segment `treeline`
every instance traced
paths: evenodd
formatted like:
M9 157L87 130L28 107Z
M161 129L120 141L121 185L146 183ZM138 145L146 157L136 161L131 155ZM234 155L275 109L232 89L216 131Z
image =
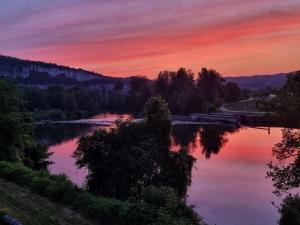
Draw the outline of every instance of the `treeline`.
M14 162L21 161L27 166L34 169L42 169L47 170L47 166L51 163L47 160L50 155L48 152L46 147L35 142L33 130L33 122L30 115L22 110L23 106L23 101L21 92L17 85L14 81L7 79L0 79L0 160L10 161Z
M176 72L168 71L160 72L154 83L154 90L155 94L159 94L161 96L167 101L172 113L187 114L193 112L208 112L216 110L223 102L233 102L239 100L241 94L241 90L236 84L231 82L227 83L217 71L210 69L203 68L198 74L196 80L192 71L181 68Z
M177 71L166 71L160 72L157 78L153 82L145 77L141 76L132 77L129 81L129 87L125 86L121 80L116 80L112 88L106 89L105 85L100 89L92 89L80 87L75 87L51 86L46 89L42 89L31 87L24 87L25 103L25 109L35 112L35 119L49 119L53 120L66 119L72 119L91 116L91 115L102 112L133 113L141 113L146 102L151 96L159 95L168 103L171 113L176 114L188 114L192 112L208 112L216 110L223 102L231 102L238 101L243 94L239 87L234 83L230 82L226 83L222 77L218 72L204 68L199 72L196 79L194 75L190 70L181 68Z
M172 114L189 114L193 112L209 112L217 110L220 105L225 102L232 102L237 101L242 97L243 93L240 89L237 84L230 82L226 82L219 73L214 70L203 68L198 74L196 78L192 71L181 67L178 71L164 71L160 72L155 80L150 82L146 77L132 77L129 83L129 91L126 97L125 96L126 101L121 101L117 104L124 104L122 108L124 108L131 112L141 112L146 101L152 96L160 95L168 104L168 106Z
M47 119L54 120L74 119L78 118L87 117L107 109L108 106L106 101L105 101L107 93L104 91L93 90L75 87L73 88L66 88L62 86L51 86L46 89L42 89L34 87L25 88L23 89L24 95L24 99L25 103L24 105L25 109L34 113L33 115L35 120Z
M300 107L300 71L290 73L287 77L286 83L278 90L272 90L273 98L265 98L257 103L262 110L267 111L273 112L270 119L272 119L282 126L292 128L290 127L296 128L300 128L300 113L299 115Z

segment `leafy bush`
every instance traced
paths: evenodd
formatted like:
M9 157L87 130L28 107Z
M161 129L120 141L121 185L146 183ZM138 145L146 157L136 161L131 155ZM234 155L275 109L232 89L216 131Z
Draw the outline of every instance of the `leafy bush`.
M279 224L282 225L300 225L300 196L298 195L288 195L283 201L283 202L279 211L281 213L281 217L279 221Z
M40 172L32 170L19 163L12 163L0 161L0 177L29 188L33 191L51 199L65 204L80 212L88 218L100 224L140 225L146 224L157 225L169 224L184 225L202 224L201 220L197 216L190 207L186 206L184 202L178 198L175 192L169 188L160 188L150 187L144 191L144 201L137 201L133 202L125 201L121 201L109 198L97 197L84 191L76 186L63 175L51 175L45 172Z
M143 195L142 196L144 201L148 203L153 204L160 206L165 206L167 202L173 199L177 198L177 196L173 189L172 189L168 187L161 187L149 186L143 191Z

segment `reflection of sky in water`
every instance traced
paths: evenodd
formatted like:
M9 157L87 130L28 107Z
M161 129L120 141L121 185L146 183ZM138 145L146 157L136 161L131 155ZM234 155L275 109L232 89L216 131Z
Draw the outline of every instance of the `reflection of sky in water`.
M65 174L75 183L78 185L82 185L83 182L87 174L87 170L83 169L78 169L74 166L75 162L75 159L71 157L71 156L76 148L76 144L79 138L76 138L69 140L62 143L49 147L49 152L55 153L51 156L50 160L54 162L56 164L51 165L50 168L50 172L56 174L64 173Z
M77 128L77 135L72 128L75 125L66 124L68 125L61 125L64 130L64 134L66 137L70 137L69 139L59 142L49 147L49 152L54 152L50 159L54 164L50 166L50 172L56 174L64 173L76 184L80 186L83 185L86 176L88 172L86 169L80 169L76 168L75 164L75 160L72 155L76 148L77 143L81 135L87 135L91 133L97 129L109 129L109 126L95 126L85 127L88 125L80 125L76 124ZM111 122L119 119L126 120L131 118L131 116L126 114L122 115L118 115L114 114L104 113L91 118L90 120ZM81 126L86 128L84 129L80 129Z
M196 206L197 212L205 217L206 221L211 224L224 225L268 225L276 224L277 214L276 210L271 204L272 201L276 201L276 197L272 194L273 188L271 180L265 179L267 168L266 164L272 159L272 146L281 140L281 128L271 128L271 133L269 136L266 130L260 130L252 128L244 128L233 134L228 134L228 142L220 151L217 155L212 155L208 161L202 154L202 148L196 140L196 145L193 153L197 160L193 174L192 184L189 190L189 195L188 202Z
M211 154L209 160L203 155L199 132L194 135L195 139L194 144L190 144L191 152L197 159L193 173L192 185L189 189L188 202L196 207L196 211L205 218L206 221L212 225L271 225L276 224L277 214L276 209L270 203L277 200L273 193L273 187L270 179L265 179L267 168L266 164L272 159L272 149L273 145L281 140L281 128L271 128L271 135L265 130L250 128L243 128L231 134L229 133L224 134L228 140L217 154ZM75 183L79 185L83 183L87 171L76 169L74 165L75 160L70 157L75 149L79 137L75 137L59 144L50 146L49 150L54 153L51 158L55 163L49 170L53 173L65 173ZM178 145L173 148L178 149Z

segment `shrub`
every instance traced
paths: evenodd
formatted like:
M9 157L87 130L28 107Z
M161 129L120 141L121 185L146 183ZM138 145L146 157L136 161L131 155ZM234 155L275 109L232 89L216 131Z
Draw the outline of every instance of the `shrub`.
M281 215L279 222L280 225L300 225L300 196L298 195L288 195L283 201L283 202L279 211Z
M173 189L168 187L162 187L148 186L143 192L142 197L144 201L148 203L153 204L160 206L165 206L168 201L175 198L177 199L177 195Z
M31 170L19 163L11 163L0 161L0 177L29 188L33 191L51 199L55 201L63 203L71 207L84 215L88 218L100 224L140 225L146 224L157 225L169 224L186 225L200 224L200 220L196 215L191 208L187 207L184 202L177 197L175 192L169 188L163 188L150 187L144 191L143 201L137 201L133 202L125 201L121 201L109 198L97 197L77 187L63 175L51 175L45 172L39 172Z

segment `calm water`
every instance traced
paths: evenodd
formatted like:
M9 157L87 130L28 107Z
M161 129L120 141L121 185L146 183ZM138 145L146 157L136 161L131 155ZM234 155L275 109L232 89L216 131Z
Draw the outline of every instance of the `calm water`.
M224 127L202 127L189 125L173 126L173 148L176 149L182 146L188 146L193 156L198 159L192 172L192 183L189 188L188 197L188 202L195 206L195 210L211 225L271 225L275 224L278 217L277 211L271 203L280 201L272 194L273 188L271 181L265 178L267 169L267 164L272 158L272 147L281 140L281 128L271 128L269 133L266 129L248 128L232 129ZM57 125L49 127L39 127L37 133L40 140L50 146L49 151L54 153L50 159L55 163L50 168L50 172L55 174L64 173L75 183L79 185L83 184L87 171L77 169L74 165L74 160L71 156L76 147L76 144L80 135L91 133L93 130L108 127L75 125ZM115 119L119 116L109 115L100 115L96 118L105 119Z

